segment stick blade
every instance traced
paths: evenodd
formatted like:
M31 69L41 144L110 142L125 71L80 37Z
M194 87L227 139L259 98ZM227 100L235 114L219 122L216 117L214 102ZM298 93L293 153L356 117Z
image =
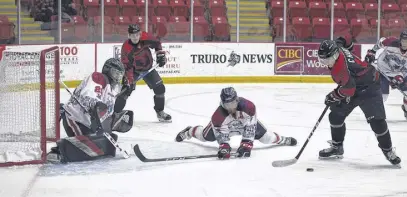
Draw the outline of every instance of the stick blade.
M143 162L144 162L148 159L141 153L141 151L138 144L136 144L133 148L135 155Z
M284 167L295 164L298 161L295 157L294 159L286 160L281 160L273 161L272 164L273 167Z

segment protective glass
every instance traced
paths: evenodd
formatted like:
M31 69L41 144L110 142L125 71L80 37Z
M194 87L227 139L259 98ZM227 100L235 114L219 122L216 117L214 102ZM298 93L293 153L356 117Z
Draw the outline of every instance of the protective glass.
M110 71L111 75L111 77L115 82L119 82L123 79L124 73L124 71L120 71L115 69L111 69Z
M327 66L330 68L332 68L332 67L335 63L339 55L339 52L336 52L335 54L328 58L324 58L318 57L318 61L321 62L319 63Z
M135 33L129 34L129 40L130 38L133 43L138 43L140 39L141 33L142 32L139 32Z
M400 40L401 44L401 48L404 50L407 50L407 39L402 39Z
M236 99L230 102L226 102L228 103L221 102L222 107L228 111L229 113L233 113L236 112L238 104L238 99Z

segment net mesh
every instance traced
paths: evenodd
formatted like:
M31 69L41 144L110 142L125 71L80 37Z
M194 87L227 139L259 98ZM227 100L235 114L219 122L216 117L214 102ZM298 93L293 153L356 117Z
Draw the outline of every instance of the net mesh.
M55 140L59 137L56 127L56 110L57 94L55 83L56 53L59 51L41 52L29 52L21 50L9 50L3 51L2 58L0 62L0 164L12 162L21 162L40 161L44 160L44 155L46 151L45 140ZM41 72L45 73L45 79L41 80L44 76Z

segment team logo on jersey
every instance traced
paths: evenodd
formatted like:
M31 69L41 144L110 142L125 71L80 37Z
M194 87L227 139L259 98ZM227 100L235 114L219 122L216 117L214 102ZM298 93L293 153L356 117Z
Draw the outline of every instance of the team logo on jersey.
M385 61L393 70L406 70L407 68L405 67L407 63L407 61L406 59L399 56L395 54L387 54L384 59L384 63Z

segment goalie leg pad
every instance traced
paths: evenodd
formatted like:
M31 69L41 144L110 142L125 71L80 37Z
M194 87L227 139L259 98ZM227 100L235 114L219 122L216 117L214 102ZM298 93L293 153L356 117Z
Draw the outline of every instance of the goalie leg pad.
M133 119L134 115L133 111L126 110L119 113L114 113L113 118L111 129L113 131L124 133L128 132L132 127L133 125Z
M81 136L70 137L59 140L57 144L60 154L60 159L61 163L74 162L86 161L93 160L103 157L108 156L113 156L114 158L116 152L116 148L110 143L106 137L102 135L98 136L94 135L88 136L81 135ZM111 136L117 141L118 136L112 133Z
M78 122L72 120L65 115L62 117L62 121L64 129L68 137L70 137L82 135L88 135L93 133L93 131L82 124Z

